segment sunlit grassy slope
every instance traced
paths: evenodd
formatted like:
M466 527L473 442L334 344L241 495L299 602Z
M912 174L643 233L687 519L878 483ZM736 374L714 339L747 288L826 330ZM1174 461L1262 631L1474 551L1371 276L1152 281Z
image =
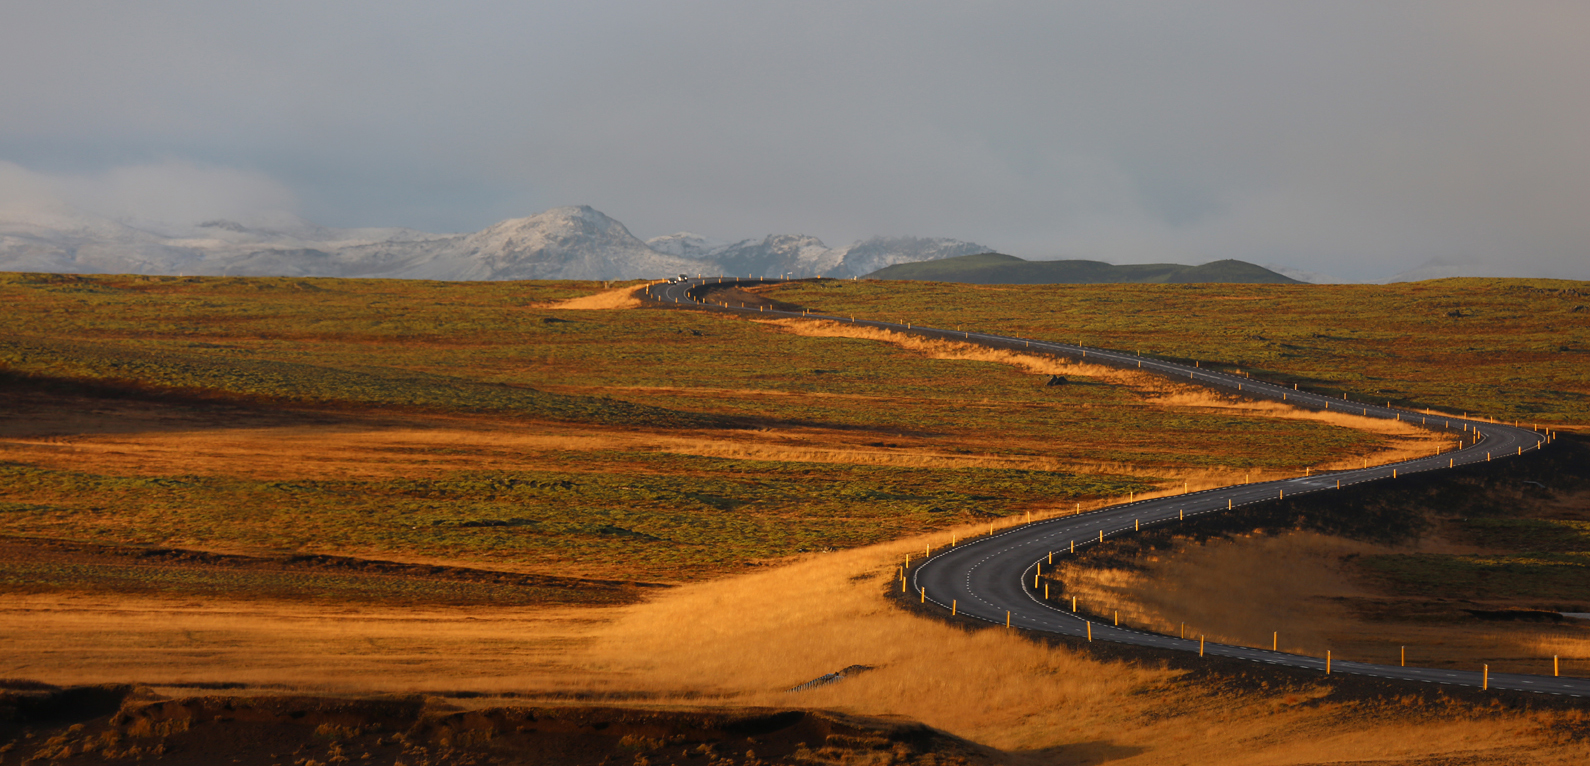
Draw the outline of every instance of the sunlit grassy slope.
M870 339L817 336L733 317L661 309L567 310L550 304L603 289L598 283L438 283L390 280L80 276L0 274L0 298L8 307L8 332L0 336L0 377L14 405L4 419L7 496L0 528L7 535L267 553L303 551L483 564L568 574L670 579L702 576L800 552L850 546L1172 485L1193 472L1290 471L1379 450L1385 439L1329 423L1161 402L1137 383L1079 377L1068 387L1045 387L1046 375L995 360L946 359ZM56 395L88 395L81 403L47 404Z
M778 299L830 313L902 320L933 326L974 328L988 332L1067 341L1232 366L1307 387L1415 406L1435 406L1511 419L1590 425L1590 284L1542 280L1450 279L1390 285L973 285L920 282L845 281L805 282L779 286L766 291Z

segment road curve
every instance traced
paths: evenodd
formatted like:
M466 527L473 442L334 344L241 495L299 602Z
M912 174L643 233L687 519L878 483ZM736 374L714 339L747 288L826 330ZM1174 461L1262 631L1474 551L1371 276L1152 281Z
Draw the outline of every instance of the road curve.
M1391 666L1307 656L1163 635L1096 622L1052 605L1034 591L1037 566L1070 554L1072 544L1080 548L1145 527L1287 497L1315 493L1406 475L1514 457L1549 443L1548 434L1476 417L1451 417L1358 402L1297 390L1236 375L1112 350L1063 343L802 312L732 307L705 301L702 296L717 287L774 283L775 279L700 277L646 287L643 296L655 304L782 318L807 317L981 345L994 348L1022 350L1143 371L1250 398L1280 401L1302 408L1348 412L1362 416L1405 420L1460 435L1463 447L1434 456L1354 470L1222 488L1120 504L1085 513L1024 524L938 550L911 570L912 591L925 601L967 617L1026 630L1177 651L1191 652L1322 672L1343 673L1410 681L1575 696L1590 696L1590 679Z

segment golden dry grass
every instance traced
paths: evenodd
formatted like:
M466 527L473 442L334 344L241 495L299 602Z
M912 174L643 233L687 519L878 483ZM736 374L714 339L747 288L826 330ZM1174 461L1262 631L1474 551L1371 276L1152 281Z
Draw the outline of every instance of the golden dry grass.
M330 692L456 690L642 694L639 704L819 707L913 718L1039 763L1268 764L1351 760L1396 763L1443 758L1535 764L1582 763L1590 754L1584 743L1561 740L1561 726L1585 724L1583 713L1475 713L1397 705L1366 705L1329 698L1326 683L1282 690L1224 691L1187 682L1179 671L1094 660L1070 650L1046 648L996 629L969 632L896 610L878 595L896 559L916 540L802 560L779 569L677 589L648 604L603 611L307 609L291 605L207 603L0 596L0 675L66 682L129 680L165 684L234 680ZM854 663L878 668L831 686L792 695L783 689Z
M635 293L649 284L656 284L660 282L650 282L637 286L633 285L607 290L597 293L545 304L539 307L543 308L565 310L597 310L638 308L642 303Z
M76 468L88 463L105 472L135 475L199 474L273 478L381 477L435 475L451 471L531 469L542 465L546 453L645 450L718 458L928 468L1004 468L1053 471L1085 469L1091 473L1162 476L1127 464L1080 463L1037 456L950 453L902 436L897 447L873 447L858 443L870 435L824 429L657 431L530 423L505 428L499 421L461 418L415 418L407 422L281 425L237 428L185 428L109 434L0 436L0 452L8 459L43 466Z
M597 610L539 609L307 606L281 602L148 597L120 595L0 595L0 640L7 648L0 660L0 677L37 679L59 684L88 684L115 681L163 686L224 681L326 692L470 688L487 691L565 688L579 679L570 673L569 658L590 640L591 626L609 618Z

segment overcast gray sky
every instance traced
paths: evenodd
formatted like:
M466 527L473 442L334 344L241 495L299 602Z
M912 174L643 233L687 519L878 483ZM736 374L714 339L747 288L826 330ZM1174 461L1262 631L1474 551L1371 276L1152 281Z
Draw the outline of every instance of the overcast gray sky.
M943 236L971 240L1023 257L1196 262L1228 257L1375 280L1429 261L1474 262L1511 274L1590 278L1590 3L1201 2L672 2L448 3L426 2L93 2L9 0L0 9L0 181L0 199L45 189L103 213L171 220L287 208L321 224L465 231L562 204L592 204L646 237L685 229L723 239L806 232L837 246L872 235Z

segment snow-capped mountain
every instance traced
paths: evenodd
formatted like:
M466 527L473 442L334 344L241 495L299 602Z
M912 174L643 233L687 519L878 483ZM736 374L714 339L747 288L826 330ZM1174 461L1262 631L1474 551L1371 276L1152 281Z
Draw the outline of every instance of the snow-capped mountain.
M405 267L397 276L449 280L605 279L668 275L699 270L697 262L655 251L633 235L621 223L588 206L558 207L535 216L507 220L451 242L431 257Z
M691 232L678 232L678 233L651 238L645 241L646 245L657 252L698 260L706 259L712 251L722 247L724 243Z
M472 234L432 234L403 228L331 229L292 217L261 223L217 219L186 226L134 224L70 210L0 211L0 271L271 276L381 277L450 280L601 279L657 278L677 274L859 276L891 264L989 251L986 247L954 240L905 238L868 240L842 249L830 248L813 236L778 235L726 244L685 232L642 241L631 234L623 224L588 206L571 206L500 222Z
M818 276L841 277L862 276L890 265L989 252L991 248L973 243L950 239L902 237L896 238L874 238L843 248L830 248L817 238L806 235L771 235L760 240L747 240L716 246L700 235L681 233L647 240L647 244L656 249L694 259L717 269L717 273L732 275L776 276L784 274L801 277Z
M850 272L837 273L844 256L843 251L830 249L819 239L805 235L771 235L759 241L747 240L722 247L709 253L709 259L717 264L723 273L735 276L775 276L786 274L803 277L816 276L852 276Z

